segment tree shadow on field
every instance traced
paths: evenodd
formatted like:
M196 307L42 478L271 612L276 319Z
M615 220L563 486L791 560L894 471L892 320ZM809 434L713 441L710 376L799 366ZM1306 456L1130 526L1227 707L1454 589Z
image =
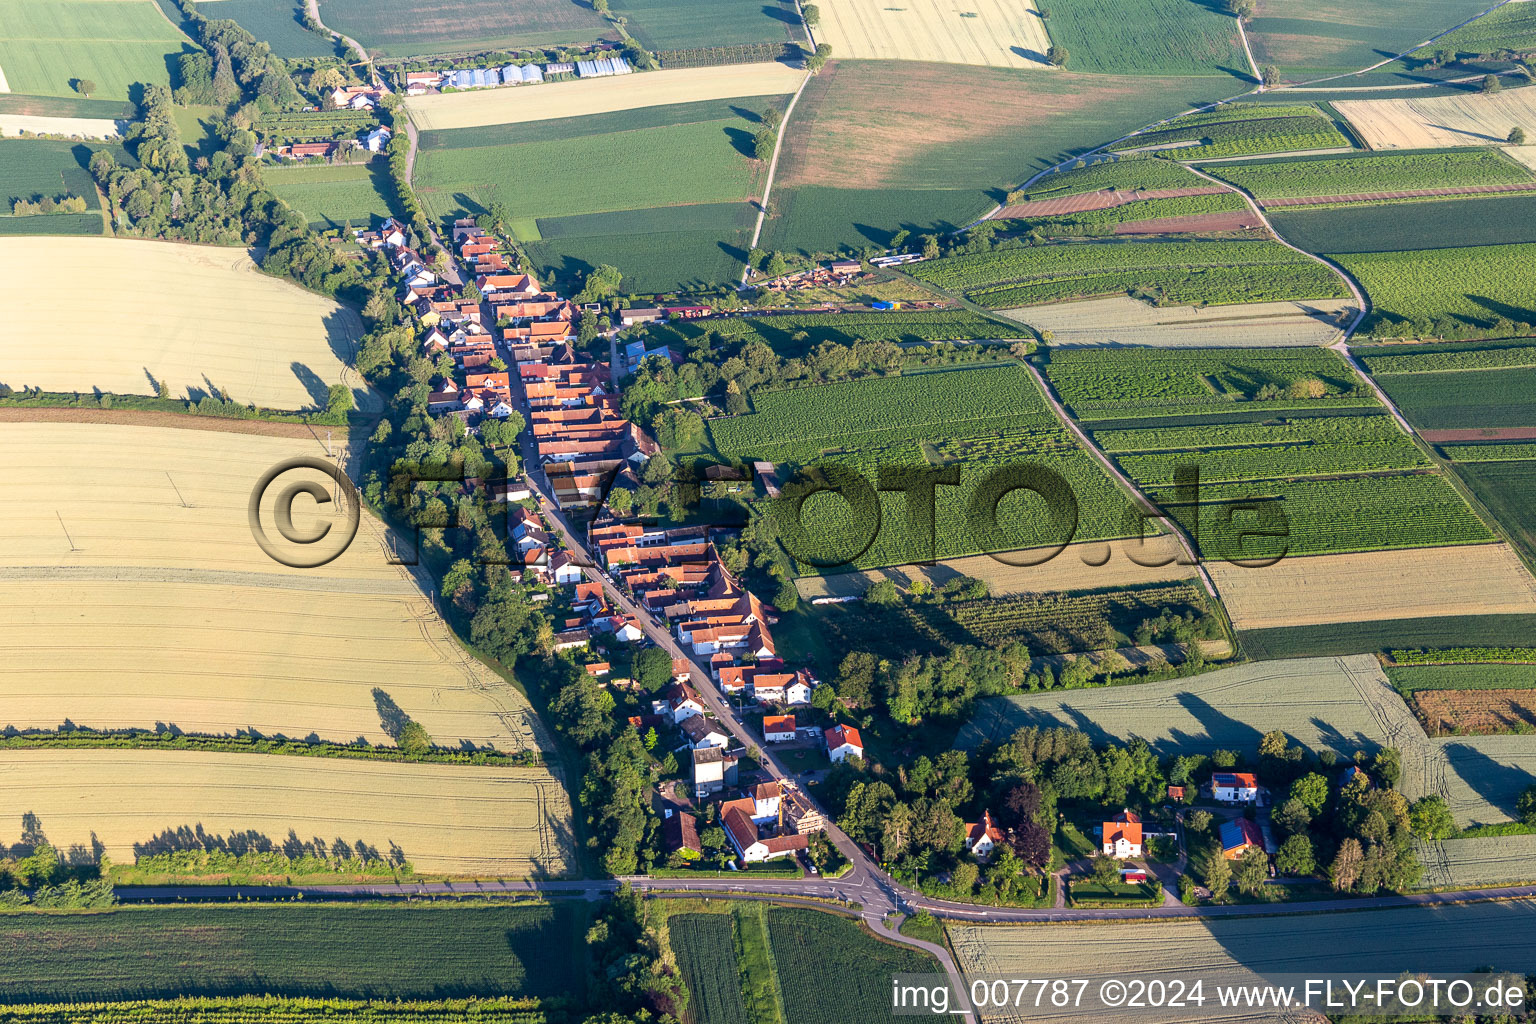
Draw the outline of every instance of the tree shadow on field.
M1343 760L1352 757L1355 751L1363 751L1371 755L1381 748L1380 742L1358 731L1351 737L1345 735L1332 724L1321 718L1313 716L1309 721L1313 728L1317 731L1319 748L1333 749Z
M289 367L306 391L311 401L316 407L323 408L327 405L329 396L329 386L308 366L295 360Z
M1476 747L1465 743L1449 743L1443 748L1450 770L1478 796L1510 819L1518 820L1517 802L1521 794L1533 781L1526 771L1497 761ZM1502 823L1496 822L1471 821L1471 825Z
M1014 54L1030 61L1041 63L1046 62L1046 55L1038 51L1020 46L1011 46L1010 49Z
M1536 309L1514 306L1493 298L1469 293L1466 297L1473 302L1487 309L1496 317L1501 317L1517 323L1530 323L1536 320Z
M761 123L763 120L761 113L755 110L733 104L731 104L730 109L734 114L752 123Z
M201 823L166 829L133 847L137 858L177 852L225 853L234 856L265 853L280 854L291 859L306 857L350 859L401 866L406 860L404 852L393 840L387 853L362 839L348 841L341 837L328 840L318 836L302 839L292 828L280 842L257 830L236 831L226 835L207 831Z
M398 742L406 726L411 722L410 718L389 695L385 690L375 687L372 692L383 731L393 740Z
M754 135L746 130L735 127L727 127L723 129L733 148L741 155L748 158L755 158L756 151Z
M761 9L763 15L771 20L777 21L790 26L797 26L801 23L798 17L776 4L764 4Z

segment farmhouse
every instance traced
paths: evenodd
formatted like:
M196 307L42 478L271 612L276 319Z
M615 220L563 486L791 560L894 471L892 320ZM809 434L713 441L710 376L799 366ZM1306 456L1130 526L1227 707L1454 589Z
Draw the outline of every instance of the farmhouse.
M1259 791L1256 776L1250 773L1232 773L1218 772L1213 774L1211 782L1213 799L1225 803L1254 803L1258 798Z
M1125 809L1102 824L1102 853L1120 860L1143 857L1142 824L1138 815Z
M777 782L756 784L752 789L751 794L754 803L753 818L754 822L760 824L777 821L781 810L783 791L781 784Z
M809 847L808 836L799 833L762 839L752 817L756 807L754 799L744 798L739 800L725 802L720 805L720 819L731 843L742 860L747 863L761 862L793 855L798 851Z
M655 322L662 318L662 311L658 308L641 308L637 307L620 310L620 321L623 326L627 327L639 324Z
M864 750L861 738L857 729L851 726L839 725L827 730L825 734L825 738L829 759L835 762L841 762L852 756L863 760Z
M796 738L796 719L792 716L765 716L763 723L763 732L765 741L769 743L790 742Z
M966 824L965 849L978 861L987 861L996 847L1004 841L1004 835L996 826L988 811L984 811L980 821Z

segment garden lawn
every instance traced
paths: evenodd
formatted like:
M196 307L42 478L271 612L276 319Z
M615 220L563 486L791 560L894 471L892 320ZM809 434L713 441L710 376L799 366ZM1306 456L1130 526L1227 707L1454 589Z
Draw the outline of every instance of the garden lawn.
M1441 334L1452 331L1493 331L1501 322L1536 323L1536 277L1530 270L1536 257L1536 244L1521 244L1338 255L1334 257L1362 286L1376 309L1363 326L1364 332L1385 335Z
M127 100L133 83L171 84L177 55L197 48L162 15L152 0L8 0L0 30L0 63L10 92L68 97L80 95L74 82L87 79L97 85L92 98Z
M467 905L276 905L124 908L109 913L9 915L0 920L0 947L9 950L0 995L7 1001L80 1001L252 993L404 999L456 994L555 997L581 990L586 978L585 932L589 908L572 901L549 906Z
M1234 18L1217 12L1216 6L1189 0L1050 0L1047 27L1053 44L1066 48L1070 55L1068 66L1073 71L1110 74L1209 75L1249 77Z

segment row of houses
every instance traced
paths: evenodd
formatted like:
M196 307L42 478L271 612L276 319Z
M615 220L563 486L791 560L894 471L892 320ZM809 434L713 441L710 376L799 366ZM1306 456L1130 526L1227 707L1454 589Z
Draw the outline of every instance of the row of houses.
M492 88L502 86L540 84L551 78L573 74L581 78L607 77L631 74L634 70L625 58L616 56L573 62L559 62L512 64L501 67L432 71L407 72L405 76L405 91L408 96L421 95L431 90Z

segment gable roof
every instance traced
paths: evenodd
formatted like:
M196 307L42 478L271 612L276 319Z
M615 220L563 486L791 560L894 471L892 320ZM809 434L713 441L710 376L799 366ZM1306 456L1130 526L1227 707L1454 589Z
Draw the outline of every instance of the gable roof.
M988 811L984 811L981 820L975 823L967 823L967 846L973 846L984 836L990 839L994 844L1001 843L1004 838L1003 834L996 826Z
M840 725L828 730L825 735L829 750L835 750L847 743L862 750L863 746L861 738L857 729L851 726Z
M1255 846L1263 850L1265 845L1261 831L1255 823L1244 818L1240 818L1222 823L1219 832L1220 840L1224 851L1229 851L1247 846Z
M763 717L763 730L765 734L771 732L794 732L797 728L794 715L782 716L770 716Z
M697 829L697 819L692 815L677 811L664 820L662 830L664 845L670 851L685 849L702 854L702 848Z
M1251 773L1233 773L1219 772L1212 775L1212 782L1214 786L1234 788L1257 788L1257 777Z

